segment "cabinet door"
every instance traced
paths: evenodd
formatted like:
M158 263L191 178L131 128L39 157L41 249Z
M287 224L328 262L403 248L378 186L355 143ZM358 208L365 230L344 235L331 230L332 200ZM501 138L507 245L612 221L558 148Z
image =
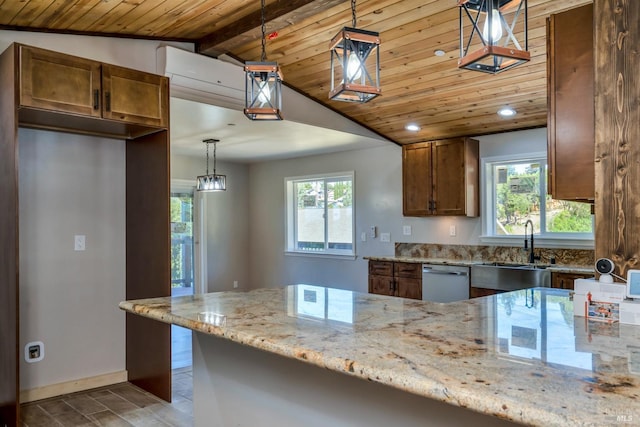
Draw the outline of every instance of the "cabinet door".
M394 281L393 277L385 276L369 275L369 293L391 296L395 293L394 285Z
M161 127L168 127L168 81L165 77L120 67L105 64L102 69L103 105L103 118L131 123Z
M403 160L402 164L403 178L403 214L406 216L427 216L432 214L431 210L432 198L432 181L431 174L432 164L431 143L420 143L403 146Z
M574 280L584 278L591 278L595 276L592 274L566 273L557 272L553 272L551 279L551 288L565 289L574 290Z
M547 22L548 90L548 190L554 199L589 201L593 201L595 192L595 170L594 165L595 151L593 21L593 5L590 4L551 16Z
M22 106L87 116L100 117L100 63L93 61L36 48L20 46L20 105Z
M399 277L395 279L396 281L396 296L401 297L415 299L422 299L422 282L421 278L409 278Z
M465 150L464 139L455 139L433 142L433 186L434 190L433 194L435 215L465 215L466 192L465 181Z

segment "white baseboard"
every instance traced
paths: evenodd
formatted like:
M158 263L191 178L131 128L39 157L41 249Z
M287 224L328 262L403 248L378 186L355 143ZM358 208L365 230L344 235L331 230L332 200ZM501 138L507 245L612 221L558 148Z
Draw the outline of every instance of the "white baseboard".
M116 372L59 383L22 391L20 393L20 403L25 403L40 400L65 394L73 393L123 382L128 380L127 370Z

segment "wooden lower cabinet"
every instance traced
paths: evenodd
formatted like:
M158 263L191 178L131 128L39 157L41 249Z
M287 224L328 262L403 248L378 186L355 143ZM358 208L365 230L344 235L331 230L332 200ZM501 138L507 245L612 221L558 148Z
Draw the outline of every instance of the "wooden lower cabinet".
M568 273L558 272L552 272L551 283L551 288L565 289L574 290L574 280L578 279L587 278L593 278L594 274Z
M421 264L417 263L409 263L385 261L369 261L369 293L415 299L422 299L422 287Z
M505 292L499 290L484 288L471 287L470 290L470 298L475 298L494 295L499 294Z

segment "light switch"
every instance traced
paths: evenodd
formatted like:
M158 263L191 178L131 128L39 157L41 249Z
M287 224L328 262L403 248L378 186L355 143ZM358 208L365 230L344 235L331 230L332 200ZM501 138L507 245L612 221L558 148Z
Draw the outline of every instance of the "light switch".
M366 232L362 232L361 235L361 241L364 242L367 240L367 234Z
M404 225L403 228L403 235L408 236L410 236L412 233L412 229L410 225Z
M75 235L74 238L74 250L77 251L85 251L86 247L86 236L84 235Z
M455 237L457 233L456 230L456 226L454 225L450 225L449 232L449 234L451 237Z
M380 241L383 242L390 242L390 233L380 233Z

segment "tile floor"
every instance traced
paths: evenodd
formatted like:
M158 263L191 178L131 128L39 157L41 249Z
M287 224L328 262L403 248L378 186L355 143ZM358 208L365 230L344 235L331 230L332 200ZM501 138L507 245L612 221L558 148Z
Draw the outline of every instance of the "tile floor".
M192 371L190 367L173 370L173 403L167 403L129 383L123 383L24 404L21 408L22 420L22 427L98 426L131 426L188 427L193 426L192 381Z
M172 325L172 403L167 403L129 383L123 383L24 404L21 407L22 427L99 426L128 426L189 427L193 426L193 407L191 337L191 330ZM175 296L192 294L192 289L175 288L171 292Z

